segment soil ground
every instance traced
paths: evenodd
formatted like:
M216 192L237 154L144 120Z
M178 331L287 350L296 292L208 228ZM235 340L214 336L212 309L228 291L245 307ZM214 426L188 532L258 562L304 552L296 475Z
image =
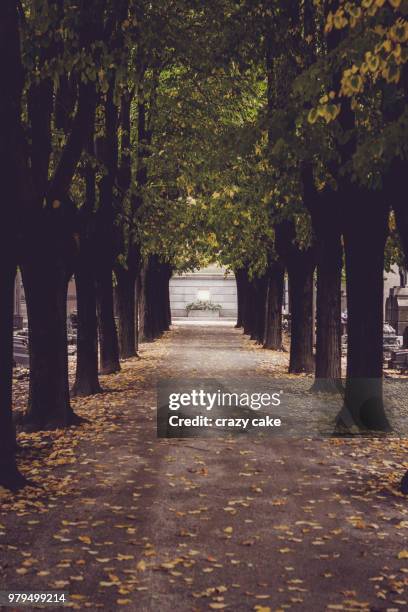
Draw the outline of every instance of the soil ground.
M156 433L156 385L158 378L227 376L242 379L260 375L282 376L287 364L287 354L261 350L230 325L177 325L158 342L142 345L141 359L124 361L121 373L102 378L105 393L91 398L74 400L75 411L88 419L86 424L64 431L19 435L21 469L36 485L14 495L0 489L0 591L63 591L70 594L69 606L75 609L133 610L143 612L226 610L262 612L284 610L312 611L339 610L403 611L408 609L408 500L398 492L398 483L407 466L407 441L396 440L261 438L245 435L208 439L158 440ZM25 400L26 383L21 380L16 392L17 403Z

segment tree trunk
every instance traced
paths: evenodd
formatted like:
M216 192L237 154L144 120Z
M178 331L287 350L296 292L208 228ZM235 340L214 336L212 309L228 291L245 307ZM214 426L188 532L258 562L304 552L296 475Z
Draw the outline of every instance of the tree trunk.
M389 430L389 424L384 411L382 388L383 364L383 292L384 252L388 223L388 205L382 201L382 193L368 192L352 187L347 194L347 204L344 236L346 260L348 323L348 345L345 405L338 422L348 426L350 421L360 427L376 430Z
M98 329L100 353L100 374L110 374L120 371L119 350L117 332L114 314L113 294L112 271L109 266L103 266L98 272L96 281L97 293L97 307Z
M279 261L270 263L268 269L267 292L266 301L265 330L263 344L264 348L275 350L282 350L282 314L284 283L284 274L285 270L283 264Z
M267 285L268 282L266 274L253 280L254 292L254 301L253 305L254 313L254 322L251 335L251 339L262 345L264 339L266 318L266 307Z
M313 342L313 280L316 254L313 246L303 250L296 245L296 231L293 221L284 221L275 226L275 245L277 253L285 264L288 272L290 293L291 331L290 361L289 368L289 373L311 373L314 369Z
M341 276L343 261L343 251L341 239L342 223L340 212L342 205L337 193L327 188L322 193L316 190L312 166L304 164L302 170L302 178L304 193L304 204L310 213L316 241L317 268L316 325L317 329L316 340L316 357L314 390L338 392L341 387Z
M244 334L249 336L253 333L255 317L253 305L254 301L254 284L253 280L250 280L247 272L243 278L244 292L245 297L243 301L243 324Z
M28 409L25 419L28 426L35 429L49 429L68 426L76 423L80 420L75 416L70 404L68 379L67 330L67 310L66 306L68 282L69 277L63 260L52 256L46 248L43 252L41 246L37 244L37 254L26 259L22 267L22 273L26 299L29 329L30 381Z
M167 322L166 329L169 330L172 324L172 313L171 309L170 288L170 282L173 272L172 268L169 269L169 270L167 282L166 295L167 320Z
M291 319L291 339L289 373L311 373L314 369L313 344L313 282L315 263L314 253L310 249L303 252L299 251L299 256L294 258L288 266L288 270L290 289Z
M23 485L25 481L17 469L15 457L16 444L15 437L15 432L12 419L12 377L13 355L13 321L14 299L14 287L16 267L10 256L11 250L1 254L0 267L0 294L1 298L0 317L0 361L1 365L0 388L0 486L12 489L16 489Z
M152 341L158 337L164 330L163 313L165 309L164 302L163 280L161 276L160 264L156 255L150 255L144 267L142 278L142 282L140 306L140 315L141 323L140 328L141 340L147 342Z
M24 77L21 61L21 50L19 34L19 21L16 2L12 0L4 0L0 4L0 80L3 84L0 94L0 166L2 174L2 220L0 226L0 485L14 490L24 485L25 481L17 469L15 457L16 444L12 416L13 323L14 301L14 288L19 237L18 226L25 217L23 198L20 189L27 189L26 181L21 180L21 171L25 164L25 158L22 154L21 99Z
M76 378L72 391L72 395L85 396L96 394L101 392L98 375L98 345L96 303L96 285L95 272L97 265L95 258L97 250L95 215L96 187L96 172L92 163L88 162L85 169L85 180L86 184L85 199L79 214L80 225L80 249L75 272L77 300L77 351ZM86 145L89 156L94 156L94 128L89 135L89 139Z
M151 291L149 286L151 283L150 257L144 264L140 280L139 320L140 318L139 333L140 342L151 342L154 338L154 333L151 309L150 295Z
M102 392L99 382L98 373L98 353L97 330L96 303L96 291L94 273L91 262L85 253L81 261L78 265L75 277L76 283L77 305L77 350L76 379L71 393L76 396L88 396Z
M328 228L326 232L318 233L317 238L317 312L316 361L314 390L338 391L341 385L341 282L342 260L342 248L340 232L332 231Z
M138 355L141 335L141 328L140 313L142 294L142 278L143 266L141 263L139 270L135 283L135 346L137 355Z
M242 328L243 326L244 311L245 289L245 278L244 280L245 270L243 269L237 269L235 272L235 276L237 291L237 319L236 328Z
M137 281L138 305L137 303L138 311L138 332L139 342L145 342L145 332L146 310L146 301L145 288L147 267L147 263L148 262L144 261L141 266L141 267Z
M120 353L122 359L133 357L137 355L136 340L136 284L137 270L130 270L122 268L116 270L117 285L115 289L118 319L119 323L118 328L118 334Z
M169 283L172 274L172 270L169 264L160 262L159 264L160 284L161 288L160 313L160 323L159 328L161 333L170 329L171 321L170 291Z
M402 246L404 252L405 262L408 267L408 208L406 205L405 197L403 196L406 182L406 178L408 170L408 164L407 160L402 160L398 159L394 161L391 169L385 179L385 185L386 193L389 194L390 202L395 214L396 223Z

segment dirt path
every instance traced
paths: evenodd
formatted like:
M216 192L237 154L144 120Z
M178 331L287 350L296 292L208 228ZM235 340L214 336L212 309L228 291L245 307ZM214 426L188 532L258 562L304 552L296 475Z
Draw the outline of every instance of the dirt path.
M76 403L76 411L89 418L89 423L67 432L21 436L23 469L35 481L43 484L45 489L31 488L15 496L0 491L0 558L2 590L62 590L71 594L70 605L76 609L127 609L139 611L269 610L406 610L408 606L408 502L395 490L406 460L407 442L389 441L386 448L380 441L288 439L262 440L243 435L231 439L157 440L155 426L156 381L158 377L211 376L247 377L265 371L266 361L274 372L282 371L283 355L257 350L232 326L189 326L177 326L162 341L142 347L143 361L128 360L121 373L104 379L106 394Z

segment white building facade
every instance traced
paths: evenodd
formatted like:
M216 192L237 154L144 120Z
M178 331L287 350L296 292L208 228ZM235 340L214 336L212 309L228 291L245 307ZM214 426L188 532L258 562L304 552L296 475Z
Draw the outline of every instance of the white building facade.
M214 265L195 272L178 275L174 275L170 281L170 298L172 317L174 319L188 316L187 306L199 301L204 302L209 302L215 305L220 305L219 318L237 319L237 291L235 277L232 273L227 273L225 270Z

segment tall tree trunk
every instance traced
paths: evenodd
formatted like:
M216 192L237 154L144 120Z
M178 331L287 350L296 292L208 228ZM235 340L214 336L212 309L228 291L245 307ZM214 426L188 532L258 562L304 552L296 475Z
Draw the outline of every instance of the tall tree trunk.
M75 276L76 283L77 305L77 352L76 375L75 382L72 390L72 394L78 396L86 396L100 393L102 390L99 383L98 372L98 353L97 330L96 301L96 290L94 274L91 261L84 256L78 265Z
M0 166L2 173L2 197L1 202L3 214L0 226L0 447L0 485L12 489L17 489L24 485L25 481L17 469L15 456L16 444L12 416L13 323L14 301L14 288L19 237L17 220L25 215L23 194L19 190L24 187L25 161L21 145L22 138L21 117L21 97L24 80L22 71L17 3L13 0L4 0L0 5L0 80L3 84L0 94Z
M277 253L285 263L289 278L291 323L291 339L289 373L311 373L314 369L313 342L313 282L316 254L313 246L303 250L296 245L296 231L293 221L284 221L275 226L275 245Z
M137 299L136 280L139 274L140 260L140 249L135 242L136 238L133 234L132 230L127 221L122 222L120 241L121 243L120 249L126 257L126 266L120 265L115 266L115 271L117 282L115 293L118 318L118 329L120 357L124 359L137 356ZM131 186L132 176L131 147L131 108L134 90L125 90L122 94L119 122L121 130L120 147L120 163L118 169L118 182L122 195L122 203ZM134 215L137 210L138 198L133 194L130 199L131 203L131 211Z
M250 280L247 271L244 277L243 275L244 294L245 296L243 304L243 330L245 335L251 335L253 331L255 318L254 310L253 306L254 300L254 284L252 279Z
M304 204L310 213L316 241L317 269L316 324L317 328L316 341L315 379L313 390L338 392L341 387L341 276L343 261L343 249L341 240L342 222L340 212L342 208L338 193L327 188L322 193L316 190L312 166L304 163L302 170L302 178L304 193Z
M398 179L393 183L394 187L393 192L392 205L395 213L398 231L401 239L406 264L408 265L408 213L405 200L406 199L400 196L403 191L398 191L398 187L404 182L405 177L403 173L399 173ZM408 470L401 481L401 492L408 495ZM407 166L405 162L404 166L404 170Z
M313 285L315 262L314 252L309 251L299 252L299 256L294 257L288 264L288 270L290 289L291 321L291 335L290 356L289 373L311 373L314 369L313 344Z
M160 311L160 321L159 328L161 333L170 329L171 321L170 294L170 289L169 284L172 273L171 266L167 263L159 262L159 269L161 290Z
M388 206L382 199L382 193L366 192L353 186L349 188L346 201L346 215L344 237L346 261L348 322L348 344L346 389L344 409L339 417L339 424L343 423L348 426L350 421L360 427L378 430L389 430L389 424L384 410L382 390L383 362L383 290L384 250L388 226Z
M114 311L113 292L112 271L109 266L103 266L98 271L96 282L97 294L97 307L98 329L100 352L100 370L101 374L110 374L120 371L119 350L118 339Z
M146 277L148 262L144 261L141 266L141 267L137 281L138 305L138 328L139 342L144 342L145 340L146 307L147 309L145 288L146 284Z
M136 356L137 352L136 345L136 279L138 270L132 270L121 268L116 270L116 274L117 284L115 289L118 320L118 337L119 341L120 357L124 359Z
M139 271L136 279L135 286L135 346L137 355L138 355L141 336L141 321L140 316L142 296L142 284L143 264L144 263L140 262Z
M157 336L155 308L157 298L156 293L156 256L150 255L147 262L145 264L142 276L142 281L140 307L140 314L141 324L140 326L141 340L147 342L153 341Z
M237 319L236 328L242 328L243 326L245 293L245 278L244 280L245 270L243 269L237 269L235 272L235 276L237 292Z
M254 301L253 305L254 313L254 323L251 335L251 339L260 344L263 344L265 330L266 310L267 282L267 277L264 273L264 275L253 280L254 292Z
M166 305L167 313L166 329L169 330L172 324L171 298L170 297L170 281L172 277L173 273L173 268L170 266L168 266L167 280L166 289Z
M72 391L72 395L83 396L93 395L102 391L98 376L98 344L96 306L96 284L95 273L97 266L95 259L96 251L95 228L96 172L92 163L88 161L85 173L86 189L85 200L79 214L80 220L80 249L75 272L77 300L77 349L76 378ZM87 151L90 156L94 156L94 130L92 130L87 145Z
M282 350L282 314L284 283L284 274L285 270L281 261L271 262L268 268L267 277L267 287L265 325L265 329L263 345L265 349Z
M341 237L339 231L331 231L327 227L327 232L317 233L317 321L315 382L313 387L315 390L338 391L341 384L341 293L342 249Z
M100 372L105 375L120 371L118 338L114 314L113 285L112 275L115 259L119 252L118 245L118 229L115 224L116 216L114 205L114 186L118 171L118 140L117 136L118 124L118 109L116 105L114 96L115 84L111 78L104 105L105 125L105 135L95 141L97 157L104 166L106 171L99 182L99 207L96 218L97 238L97 268L96 275L98 327L100 354Z
M398 232L401 240L401 243L404 253L406 265L408 266L408 209L404 195L403 197L406 182L406 178L408 170L408 160L395 160L391 169L385 179L385 189L390 198L392 209L394 210Z
M10 249L7 253L0 249L0 294L1 298L0 315L0 362L1 366L0 387L0 486L12 489L16 489L24 484L24 480L17 469L15 457L16 443L12 415L12 377L13 355L13 320L14 298L14 287L16 267L12 260L13 247L9 245ZM2 239L2 247L7 242Z
M29 329L30 381L28 409L25 419L28 426L35 429L49 429L77 424L78 420L71 407L69 397L67 339L67 292L69 276L67 272L65 262L37 244L36 250L31 251L31 258L26 257L22 269L22 274L26 299Z

